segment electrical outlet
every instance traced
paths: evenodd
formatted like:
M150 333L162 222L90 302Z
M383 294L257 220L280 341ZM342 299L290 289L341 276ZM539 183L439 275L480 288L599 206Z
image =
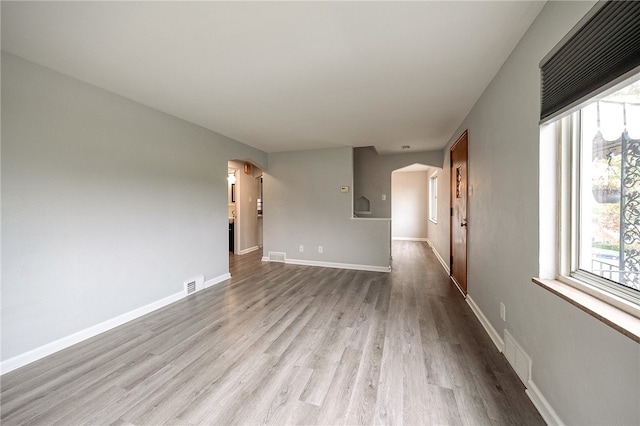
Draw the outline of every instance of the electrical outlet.
M299 250L300 252L304 252L304 247L303 245L299 245Z
M323 253L323 246L318 246L318 253Z
M506 309L504 303L501 302L500 305L500 316L502 320L506 322Z
M382 194L381 196L381 200L384 201L386 201L386 194Z

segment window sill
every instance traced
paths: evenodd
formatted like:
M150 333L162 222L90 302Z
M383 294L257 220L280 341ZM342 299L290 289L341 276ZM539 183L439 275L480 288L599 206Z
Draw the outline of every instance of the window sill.
M640 318L630 314L574 287L556 280L534 278L531 280L536 284L565 300L581 310L604 323L640 344Z

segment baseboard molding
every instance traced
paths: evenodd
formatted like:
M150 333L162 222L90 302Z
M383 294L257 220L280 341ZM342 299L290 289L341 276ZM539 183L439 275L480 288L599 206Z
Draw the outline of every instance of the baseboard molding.
M172 295L95 325L29 351L6 360L0 363L0 374L4 374L38 360L61 350L88 339L119 326L125 323L175 302L185 297L184 290Z
M436 257L443 267L444 268L448 275L450 275L450 270L449 266L444 260L434 246L430 240L426 239L426 241L431 248Z
M460 284L455 278L453 275L450 275L449 277L454 286L459 292L464 299L468 298L467 297L467 295L465 292L462 288Z
M259 246L256 246L252 247L242 250L237 253L239 255L243 255L254 251L259 250L260 247Z
M479 308L470 295L467 295L466 301L490 337L500 353L504 352L504 342L502 338Z
M392 240L399 241L411 241L424 242L428 242L428 240L427 238L417 237L418 238L410 237L393 237Z
M224 274L206 281L205 280L204 287L205 288L207 288L225 281L231 278L231 277L230 273L225 273L227 274Z
M175 302L187 296L184 290L174 294L95 325L34 349L0 362L0 375L4 374L31 363L43 358L47 356L117 327ZM227 273L211 279L204 282L204 289L224 281L232 277Z
M530 380L526 385L527 388L525 392L547 424L553 426L564 426L564 423L537 387L534 382Z
M564 424L551 405L543 395L532 380L530 379L525 384L525 392L547 424L554 426L564 426ZM470 307L496 346L499 352L503 353L505 349L505 345L504 341L500 335L491 324L471 297L467 295L467 302ZM531 372L528 373L530 377Z
M284 263L290 264L310 266L316 266L321 267L342 269L357 270L379 272L385 272L387 273L391 271L391 267L355 264L339 263L318 261L298 259L288 259L288 257ZM268 257L266 260L268 261Z

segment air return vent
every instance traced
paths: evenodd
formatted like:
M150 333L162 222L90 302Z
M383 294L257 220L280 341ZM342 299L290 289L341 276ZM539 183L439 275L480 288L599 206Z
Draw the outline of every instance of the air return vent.
M529 355L524 350L515 340L505 328L504 333L504 340L505 344L503 353L508 361L524 384L527 386L531 377L532 361Z
M285 262L286 254L287 253L281 252L271 252L270 250L269 255L269 261L276 262Z
M195 277L185 281L184 284L184 290L187 296L188 295L192 294L204 288L204 274L199 276Z

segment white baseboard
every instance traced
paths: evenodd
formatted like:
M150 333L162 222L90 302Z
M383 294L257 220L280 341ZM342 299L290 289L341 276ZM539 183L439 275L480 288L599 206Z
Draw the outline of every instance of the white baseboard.
M411 241L424 242L428 242L428 240L427 238L417 237L416 238L412 237L393 237L392 240L401 241Z
M207 288L225 281L231 278L231 277L230 273L225 273L227 274L224 274L206 281L205 280L204 287L205 288Z
M499 352L503 353L504 349L504 342L502 338L489 321L477 305L473 300L470 295L467 294L466 300L468 304L496 346Z
M564 426L564 423L531 379L526 385L527 388L525 392L547 424L553 426Z
M105 332L137 318L175 302L185 297L184 290L162 299L100 323L29 351L1 362L0 368L1 374L4 374L45 357L61 350Z
M379 266L367 265L353 264L339 263L318 261L297 259L288 259L288 257L284 263L291 264L310 266L316 266L321 267L342 269L357 270L379 272L385 272L387 273L391 271L391 266ZM266 260L268 261L268 257Z
M431 248L436 257L443 267L444 268L448 275L450 275L450 270L449 266L444 260L434 246L430 240L426 239L426 241Z
M252 247L242 250L237 253L239 255L243 255L254 251L259 250L260 247L259 246L256 246Z
M159 309L171 304L185 297L186 293L183 291L179 292L110 319L34 349L0 362L0 375L4 374L31 363L102 333L110 330ZM204 289L230 278L230 274L226 273L218 277L210 279L204 283Z
M564 424L551 405L543 395L532 380L530 378L525 384L526 389L525 392L547 424L554 426L564 426ZM477 305L469 295L467 295L467 302L474 313L481 323L496 346L499 352L503 353L505 349L505 344L501 336L493 327ZM531 371L529 370L528 376L531 377Z

